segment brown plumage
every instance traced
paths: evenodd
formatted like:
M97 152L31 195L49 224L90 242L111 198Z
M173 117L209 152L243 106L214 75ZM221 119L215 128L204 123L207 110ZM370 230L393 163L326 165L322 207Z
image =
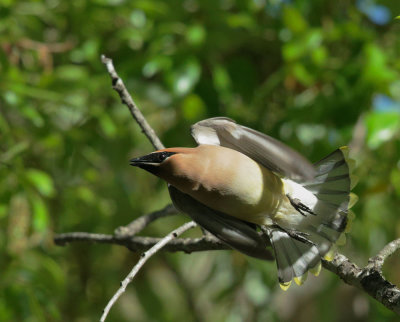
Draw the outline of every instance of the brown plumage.
M275 139L249 128L240 125L229 119L220 117L200 121L192 126L191 131L193 137L199 145L195 148L168 148L131 160L131 165L140 167L163 179L169 183L169 192L176 207L186 213L201 226L232 247L250 256L263 259L271 259L265 238L259 235L256 227L261 226L268 236L274 252L278 269L278 277L282 288L286 289L293 278L298 283L303 283L308 269L320 267L320 259L326 255L332 244L338 240L346 228L351 186L346 148L338 149L314 166L297 152Z
M284 196L282 180L270 171L240 152L225 147L210 145L201 145L195 148L170 148L155 152L176 152L160 164L154 174L163 179L175 187L211 208L225 213L240 219L259 224L265 224L265 216L275 213Z

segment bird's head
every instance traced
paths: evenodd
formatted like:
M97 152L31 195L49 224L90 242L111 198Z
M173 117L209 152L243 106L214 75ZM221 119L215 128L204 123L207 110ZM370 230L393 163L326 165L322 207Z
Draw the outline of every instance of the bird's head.
M175 177L181 177L190 172L191 162L194 153L192 148L168 148L153 152L149 154L136 158L130 159L130 165L139 167L171 183Z

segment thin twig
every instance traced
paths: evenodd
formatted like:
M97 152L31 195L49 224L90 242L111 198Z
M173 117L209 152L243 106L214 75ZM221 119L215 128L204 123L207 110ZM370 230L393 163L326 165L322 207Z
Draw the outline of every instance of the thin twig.
M172 240L180 235L186 231L192 228L196 227L196 222L191 221L174 230L163 238L148 251L142 254L142 256L138 263L136 264L127 276L121 283L121 286L108 303L103 312L103 314L100 319L100 322L104 322L105 321L110 310L115 303L125 290L127 286L133 279L137 273L147 260L156 253L168 243Z
M141 112L136 105L131 96L127 90L121 78L120 78L115 70L112 59L108 58L104 55L101 56L102 63L106 66L107 70L110 75L112 82L113 89L118 92L122 102L124 104L128 107L132 115L141 128L143 132L153 145L155 149L159 150L164 148L164 146L160 140L146 120Z
M177 214L180 212L176 209L171 203L162 209L140 217L136 219L127 225L119 227L114 231L114 235L118 237L129 236L133 236L137 234L154 221L160 218Z
M381 273L382 271L382 267L387 258L397 251L400 250L400 238L395 240L394 240L385 246L377 255L370 259L368 267L370 265L372 266Z

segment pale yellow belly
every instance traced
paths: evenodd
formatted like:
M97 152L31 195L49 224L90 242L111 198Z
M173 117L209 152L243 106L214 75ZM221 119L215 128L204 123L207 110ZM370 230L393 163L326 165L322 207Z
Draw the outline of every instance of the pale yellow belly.
M285 197L283 189L283 184L280 178L254 161L250 159L251 161L246 163L245 171L235 171L237 164L224 164L224 166L213 168L213 179L206 182L199 180L199 185L187 192L193 197L211 208L222 212L243 220L258 224L266 224L269 217L277 211L281 202ZM226 180L219 180L222 176Z

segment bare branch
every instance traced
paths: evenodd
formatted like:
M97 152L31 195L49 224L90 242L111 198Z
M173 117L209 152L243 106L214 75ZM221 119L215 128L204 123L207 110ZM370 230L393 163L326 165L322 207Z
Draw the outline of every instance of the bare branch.
M127 286L133 279L140 269L151 256L152 256L172 240L180 235L186 231L197 226L195 222L191 221L174 230L163 238L157 243L148 251L142 254L142 256L138 263L136 264L126 278L122 281L121 286L108 303L101 317L100 322L104 322L105 321L110 310L115 303L125 290Z
M140 217L136 219L129 224L125 226L118 227L114 232L115 235L119 237L128 236L133 236L137 234L154 221L160 218L177 214L180 212L176 209L171 203L162 209L146 215Z
M400 250L400 238L395 240L394 240L388 244L375 256L369 260L369 262L368 266L371 266L381 273L382 273L382 267L386 259L392 255L394 253L399 250Z
M400 245L399 239L389 244L376 256L370 259L368 265L362 269L355 264L351 262L348 258L341 254L337 254L332 261L323 261L323 266L340 277L345 282L350 285L354 286L366 292L375 299L394 312L400 315L400 289L396 286L385 279L381 273L380 269L381 265L380 262L382 258L383 262L387 256L380 257L379 254L383 253L393 253L396 247L399 249ZM377 266L374 260L376 260L380 263Z
M146 120L141 112L137 107L135 103L126 88L121 78L120 78L115 70L112 60L104 55L101 56L102 63L106 66L107 70L110 75L112 82L112 86L115 91L117 91L121 99L122 103L126 105L129 109L132 115L141 128L143 132L150 141L155 149L159 150L164 148L164 146L160 140Z
M149 249L163 238L131 236L115 237L117 236L102 234L95 234L83 232L73 232L69 233L59 234L54 237L55 245L64 246L72 242L86 242L110 244L120 245L125 247L134 252L141 252ZM182 238L174 239L163 248L163 251L173 252L182 251L186 253L214 250L227 250L232 248L224 244L214 236L208 234L200 238Z
M346 283L366 292L395 313L400 314L400 289L388 281L382 275L380 269L386 258L400 248L400 238L386 245L379 254L369 260L369 264L364 268L359 267L342 254L337 254L332 261L323 261L323 266L330 271L337 275ZM115 244L122 245L133 251L146 251L163 239L159 238L130 236L119 237L110 235L76 232L56 235L55 239L56 245L65 245L71 242L89 242ZM181 251L188 253L203 251L232 249L211 235L207 235L200 238L180 238L171 240L163 249L163 251L174 252Z

